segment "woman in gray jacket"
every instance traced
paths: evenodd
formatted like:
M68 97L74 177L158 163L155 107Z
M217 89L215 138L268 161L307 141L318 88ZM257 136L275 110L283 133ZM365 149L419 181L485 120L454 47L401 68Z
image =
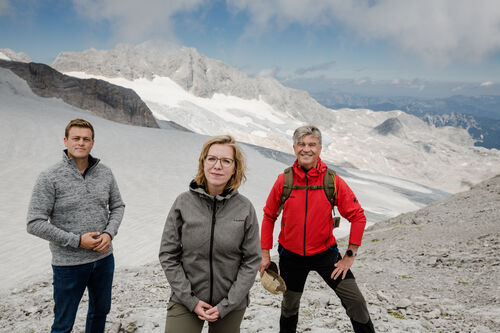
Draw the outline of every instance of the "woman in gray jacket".
M254 207L248 199L236 191L245 178L245 163L242 152L232 137L227 135L210 138L204 145L200 154L198 171L196 176L189 186L189 191L180 194L175 201L168 215L164 228L159 255L160 261L172 291L170 301L167 307L166 333L190 332L201 332L205 320L209 322L209 333L229 333L240 332L240 326L245 310L249 303L248 294L253 283L260 263L259 227Z

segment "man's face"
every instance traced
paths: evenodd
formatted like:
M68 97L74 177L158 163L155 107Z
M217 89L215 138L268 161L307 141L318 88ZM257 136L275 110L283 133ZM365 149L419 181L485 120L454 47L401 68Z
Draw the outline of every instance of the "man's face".
M299 165L308 170L312 168L317 166L317 162L322 148L317 137L311 135L307 135L302 138L302 141L298 142L293 146L294 152L297 157Z
M93 146L94 142L92 138L92 131L88 128L84 128L74 126L69 129L68 136L64 138L64 143L68 150L68 157L75 159L87 159Z

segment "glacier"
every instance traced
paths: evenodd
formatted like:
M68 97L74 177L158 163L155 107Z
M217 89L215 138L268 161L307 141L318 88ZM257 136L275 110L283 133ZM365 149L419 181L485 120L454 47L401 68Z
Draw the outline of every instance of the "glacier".
M158 120L169 120L199 134L212 135L227 133L234 135L240 141L278 150L287 153L292 153L290 142L293 129L306 123L317 125L324 134L323 157L334 164L410 180L449 192L455 192L469 188L473 184L490 177L500 172L500 150L474 146L474 141L466 130L452 127L434 127L416 117L399 110L380 112L364 109L329 109L322 106L305 92L284 87L272 78L250 77L219 61L205 57L194 49L171 44L147 42L136 46L121 44L116 49L100 51L93 49L82 52L64 52L57 57L52 66L66 74L81 78L97 78L135 90L148 106ZM397 132L379 133L374 129L389 119L396 119L401 126Z

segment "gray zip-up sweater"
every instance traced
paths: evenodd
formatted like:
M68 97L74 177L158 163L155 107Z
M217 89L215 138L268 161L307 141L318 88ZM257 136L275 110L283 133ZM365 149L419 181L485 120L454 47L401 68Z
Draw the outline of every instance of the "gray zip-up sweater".
M245 308L249 305L248 293L254 282L261 258L260 253L259 227L254 207L246 197L238 193L210 196L193 181L189 191L180 194L175 201L168 215L162 237L159 258L172 291L171 300L184 305L192 312L199 300L217 307L221 318L232 311Z
M102 164L99 160L90 156L90 167L85 171L85 176L80 173L73 159L69 159L64 151L63 160L40 174L33 190L27 217L27 229L29 233L50 241L50 249L52 253L52 265L60 266L78 265L97 261L112 253L112 245L105 254L90 250L80 248L80 235L89 232L106 232L113 238L117 234L124 212L124 207L117 184L110 169Z

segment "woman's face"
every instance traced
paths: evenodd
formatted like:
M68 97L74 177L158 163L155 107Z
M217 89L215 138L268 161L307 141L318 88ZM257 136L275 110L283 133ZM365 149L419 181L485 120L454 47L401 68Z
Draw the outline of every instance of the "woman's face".
M204 162L204 172L207 183L208 191L210 195L216 195L222 193L226 185L235 171L234 154L233 149L231 146L223 144L213 144L210 148Z

